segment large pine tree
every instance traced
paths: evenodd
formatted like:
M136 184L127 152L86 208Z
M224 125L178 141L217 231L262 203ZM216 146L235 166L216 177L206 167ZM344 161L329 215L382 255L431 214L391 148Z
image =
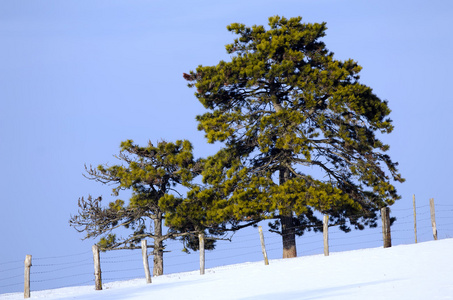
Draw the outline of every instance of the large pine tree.
M302 23L302 17L288 19L276 16L269 18L269 28L234 23L226 28L239 36L225 48L231 57L231 61L220 61L216 66L200 66L183 77L196 89L196 96L208 111L198 117L199 129L204 131L209 143L223 142L224 146L218 153L205 161L204 182L208 185L208 189L198 190L195 198L209 208L207 220L220 224L230 219L233 230L269 218L271 230L282 235L283 258L297 256L295 238L309 228L320 224L319 213L328 213L332 223L341 224L341 228L347 232L351 226L361 229L366 225L376 226L378 208L393 204L400 197L391 182L404 182L396 168L397 164L385 153L390 147L379 140L378 135L390 133L393 128L387 103L374 94L371 88L359 82L360 66L351 59L344 61L336 60L321 39L325 35L326 23Z

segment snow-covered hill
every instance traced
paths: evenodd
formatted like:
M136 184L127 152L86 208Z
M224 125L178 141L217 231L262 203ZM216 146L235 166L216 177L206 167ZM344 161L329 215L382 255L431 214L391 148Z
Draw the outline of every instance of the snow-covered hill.
M320 255L281 260L271 260L269 266L265 266L263 262L248 263L208 269L202 277L198 271L174 274L153 278L153 284L146 284L144 279L110 283L105 285L103 291L95 291L93 286L76 287L32 292L32 298L57 299L161 299L246 299L250 300L267 299L397 299L453 299L453 238L410 245L402 245L385 249L379 248L333 253L328 257ZM22 293L0 295L0 299L23 299Z

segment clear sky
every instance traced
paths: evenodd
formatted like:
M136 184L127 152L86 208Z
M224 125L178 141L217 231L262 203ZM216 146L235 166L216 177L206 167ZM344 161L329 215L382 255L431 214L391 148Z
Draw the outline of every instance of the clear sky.
M407 181L396 186L403 197L394 207L395 211L411 209L413 193L422 206L433 196L439 205L452 205L451 180L453 142L451 141L453 100L451 92L453 63L453 4L450 0L420 1L306 0L174 1L144 0L125 1L117 0L0 0L0 158L2 167L0 177L0 221L1 235L0 262L22 260L26 254L50 256L87 251L95 241L81 241L82 236L67 224L70 215L77 213L77 198L89 195L101 195L110 200L110 188L87 180L82 176L85 164L114 163L121 140L132 139L143 146L148 141L187 139L192 140L197 157L213 153L215 146L207 145L202 133L196 130L195 116L203 112L203 108L186 85L181 73L193 70L199 65L212 65L229 58L223 46L235 37L225 29L228 24L235 22L267 25L268 16L278 15L287 17L302 16L305 22L327 22L328 32L324 40L337 59L354 58L363 68L361 81L372 87L378 96L389 101L395 128L393 133L383 138L391 147L390 154ZM453 227L442 236L453 236Z

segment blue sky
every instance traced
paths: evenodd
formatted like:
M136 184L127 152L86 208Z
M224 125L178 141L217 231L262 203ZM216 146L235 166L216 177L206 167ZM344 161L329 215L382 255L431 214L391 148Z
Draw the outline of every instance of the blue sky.
M390 156L400 163L400 171L407 181L397 187L403 198L393 208L403 210L412 208L412 193L422 205L432 197L441 205L451 205L452 142L450 138L453 127L450 116L453 109L453 97L449 91L451 84L453 37L453 4L449 1L337 1L333 0L261 1L176 1L48 0L44 1L0 0L0 155L2 170L0 177L0 223L2 242L0 249L1 261L21 260L28 254L48 256L82 252L90 248L94 241L80 241L82 236L68 225L69 215L77 213L77 199L88 194L109 196L111 189L89 181L82 176L85 164L114 163L121 141L129 138L143 145L148 141L188 139L194 143L196 156L212 154L217 146L207 145L201 132L196 131L195 116L204 111L182 77L182 73L193 70L199 65L212 65L228 57L223 47L235 37L225 29L229 23L266 24L269 16L278 15L287 17L302 16L305 22L327 22L328 32L324 40L337 59L354 58L363 68L361 81L372 87L378 96L389 101L395 128L393 133L382 138L391 145ZM453 235L453 225L447 235Z

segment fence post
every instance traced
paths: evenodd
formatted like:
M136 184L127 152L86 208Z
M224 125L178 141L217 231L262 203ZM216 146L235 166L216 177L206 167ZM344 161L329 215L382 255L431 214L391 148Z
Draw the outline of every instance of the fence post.
M24 264L24 298L30 298L30 269L32 265L32 255L26 255L25 261Z
M329 251L328 234L328 221L329 217L328 215L324 215L323 220L323 231L324 249L324 254L325 256L329 256Z
M95 274L94 272L95 278L95 290L102 290L101 268L100 265L100 257L99 248L97 245L93 245L92 248L94 262L94 266Z
M204 239L204 235L205 234L201 233L199 235L199 242L200 260L200 275L204 275L205 273L205 254Z
M152 282L149 267L148 257L147 248L147 243L146 239L142 239L141 242L142 253L143 263L145 274L147 284Z
M433 234L434 240L436 240L438 239L437 234L437 230L435 218L435 211L434 198L431 198L430 201L430 205L431 219Z
M266 250L265 247L264 237L263 233L262 228L261 226L258 227L259 231L260 239L262 251L264 259L264 261L265 265L269 265L269 263Z
M391 239L390 224L389 207L385 207L381 208L382 225L383 241L383 246L384 248L391 247Z
M414 220L414 229L415 243L417 243L417 231L416 214L416 207L415 194L413 194L413 204Z

